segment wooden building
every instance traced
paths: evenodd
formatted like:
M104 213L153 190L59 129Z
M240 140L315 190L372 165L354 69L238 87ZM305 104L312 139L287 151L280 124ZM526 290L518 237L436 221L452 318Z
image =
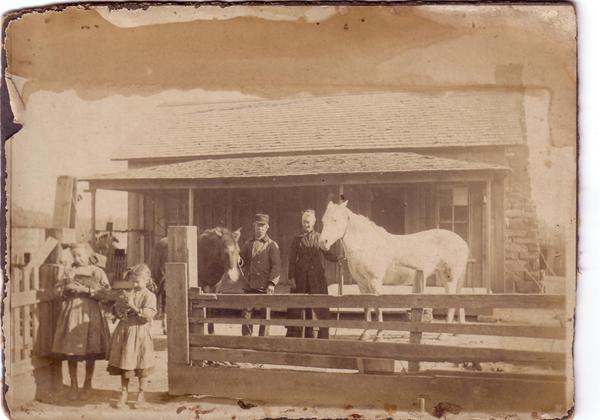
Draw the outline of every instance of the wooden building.
M300 229L300 210L313 207L321 216L329 194L344 193L352 210L369 217L392 233L405 234L436 227L454 230L469 242L472 262L467 286L488 288L494 292L513 291L517 281L536 269L538 247L534 209L530 198L527 139L524 125L523 92L519 90L480 89L476 90L383 93L171 106L160 107L149 125L148 134L123 145L113 159L128 161L128 170L119 173L95 175L85 178L93 195L100 189L128 191L129 264L148 260L154 243L165 235L168 225L197 225L199 230L221 225L232 228L243 227L242 241L252 234L252 216L260 211L271 215L270 235L281 245L284 262L283 278L287 278L287 255L292 238ZM336 282L333 266L328 269L330 282Z

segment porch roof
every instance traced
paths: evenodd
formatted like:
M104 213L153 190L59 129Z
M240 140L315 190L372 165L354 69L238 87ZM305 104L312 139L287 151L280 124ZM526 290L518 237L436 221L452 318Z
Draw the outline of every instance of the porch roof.
M525 137L523 122L523 94L521 90L465 89L459 90L438 91L369 93L332 96L261 100L203 104L160 105L146 117L137 131L136 139L124 143L112 158L116 160L152 160L255 156L260 155L305 154L316 152L347 153L353 151L411 151L444 147L478 147L516 145L523 144Z
M349 183L358 182L423 181L464 180L476 177L483 178L508 173L510 169L503 166L479 162L473 162L450 159L407 152L378 152L374 153L357 153L258 157L211 159L203 159L144 167L110 174L100 174L81 179L90 182L90 188L130 190L141 189L171 188L248 186L253 183L257 186L266 186L311 184L322 185L337 182Z

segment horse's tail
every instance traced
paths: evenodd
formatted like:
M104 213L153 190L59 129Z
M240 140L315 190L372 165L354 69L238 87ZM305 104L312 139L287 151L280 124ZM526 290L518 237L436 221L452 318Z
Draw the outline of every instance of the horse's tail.
M460 241L452 246L453 251L451 255L446 254L446 259L440 260L436 268L446 282L456 286L456 290L448 290L448 292L459 293L465 283L466 279L467 266L469 254L468 244L457 235L456 236Z
M469 248L467 242L461 238L459 250L457 248L457 255L452 270L452 280L456 282L456 286L457 288L456 293L460 293L461 289L464 285L466 281L467 269L469 254Z

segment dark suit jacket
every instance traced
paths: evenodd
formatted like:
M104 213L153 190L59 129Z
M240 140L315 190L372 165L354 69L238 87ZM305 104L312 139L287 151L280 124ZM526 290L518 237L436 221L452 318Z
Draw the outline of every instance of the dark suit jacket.
M242 269L250 287L250 288L263 291L271 284L275 285L279 282L281 269L281 259L279 246L267 234L262 240L252 239L246 242L242 247L240 251L240 256L243 261Z

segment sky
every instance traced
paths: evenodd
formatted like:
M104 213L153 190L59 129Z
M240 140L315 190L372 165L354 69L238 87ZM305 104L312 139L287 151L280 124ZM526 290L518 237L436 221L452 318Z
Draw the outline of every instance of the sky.
M490 7L345 8L341 7L249 8L184 8L176 6L135 11L69 8L61 12L26 15L10 24L8 36L9 80L16 115L25 126L12 141L12 197L18 206L52 212L53 181L60 174L79 176L121 170L125 164L108 160L121 143L142 135L151 108L164 103L194 103L251 98L268 98L414 89L460 89L497 84L500 72L518 62L515 76L508 71L506 83L521 83L547 91L540 128L548 134L540 137L537 130L527 134L530 140L533 195L541 219L548 225L564 224L570 200L565 196L574 186L573 170L575 137L574 22L570 8L516 7L501 9ZM105 217L125 215L125 198L100 192L98 199L98 216ZM89 196L79 203L83 214L89 214Z

